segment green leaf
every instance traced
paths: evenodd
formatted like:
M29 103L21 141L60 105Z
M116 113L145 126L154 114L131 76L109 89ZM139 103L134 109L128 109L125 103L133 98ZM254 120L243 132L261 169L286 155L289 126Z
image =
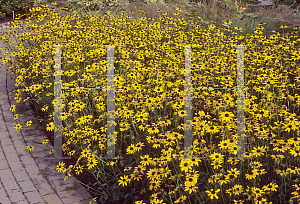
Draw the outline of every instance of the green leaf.
M125 198L129 196L131 194L127 194L123 197Z
M227 24L223 24L221 25L227 28L229 28L231 27Z
M113 199L116 201L117 200L116 195L117 197L116 193L113 193Z
M256 19L257 15L249 13L245 13L244 15L254 19L255 17Z
M236 13L232 15L235 17L237 17L241 15Z
M190 17L196 17L196 15L194 14L185 14L185 16Z
M108 198L108 196L105 191L105 200L109 199Z

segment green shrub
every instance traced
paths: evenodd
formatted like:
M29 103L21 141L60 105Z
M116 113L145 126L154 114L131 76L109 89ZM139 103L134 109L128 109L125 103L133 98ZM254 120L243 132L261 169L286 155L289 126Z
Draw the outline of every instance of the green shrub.
M9 18L13 18L13 10L15 13L15 15L20 14L24 14L29 12L29 8L33 6L34 0L0 0L0 6L1 4L0 11L0 20L8 19Z
M30 8L35 6L35 2L38 0L0 0L0 6L1 4L0 11L0 20L11 19L13 18L13 10L14 12L15 18L19 13L20 15L27 14L28 14ZM48 3L55 1L53 0L44 0L48 2L50 2Z

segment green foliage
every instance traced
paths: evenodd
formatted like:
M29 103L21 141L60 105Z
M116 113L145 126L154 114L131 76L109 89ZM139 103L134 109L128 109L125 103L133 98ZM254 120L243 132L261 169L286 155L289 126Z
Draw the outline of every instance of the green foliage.
M0 0L0 6L1 4L0 11L0 20L8 19L12 19L13 17L13 10L14 12L15 17L19 14L21 15L30 13L29 12L29 9L33 7L38 6L39 3L42 3L38 0ZM46 3L54 2L54 0L45 0L42 2L48 2Z
M71 5L73 11L85 12L92 11L97 11L108 6L114 6L116 2L115 0L68 0L68 1Z
M20 14L24 14L29 12L29 8L33 6L34 2L34 0L0 0L0 6L1 4L0 11L0 20L2 20L6 18L12 18L13 12L14 10L15 14L15 15Z

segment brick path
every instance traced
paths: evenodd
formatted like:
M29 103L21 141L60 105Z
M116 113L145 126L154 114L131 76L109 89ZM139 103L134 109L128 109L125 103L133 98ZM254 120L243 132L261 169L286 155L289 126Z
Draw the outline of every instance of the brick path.
M9 92L16 89L14 80L4 71L7 67L2 64L1 58L0 73L0 204L34 204L38 203L59 204L88 204L92 197L88 191L84 187L80 185L76 179L69 178L63 181L65 175L57 172L56 167L61 160L45 160L44 157L49 157L49 151L53 148L48 144L41 144L47 138L35 118L27 102L22 101L18 103L14 100L15 93L8 95ZM16 109L15 113L18 114L18 119L14 120L13 114L10 110L10 105L16 105ZM18 123L22 125L21 131L16 130L14 127ZM31 145L35 147L31 153L25 148ZM28 119L33 122L30 127L25 126ZM1 28L0 32L7 32L7 28ZM2 49L1 54L4 53L4 45L0 44ZM11 41L16 41L11 37ZM77 190L68 190L69 188ZM22 114L19 112L23 109ZM22 92L21 94L26 94Z

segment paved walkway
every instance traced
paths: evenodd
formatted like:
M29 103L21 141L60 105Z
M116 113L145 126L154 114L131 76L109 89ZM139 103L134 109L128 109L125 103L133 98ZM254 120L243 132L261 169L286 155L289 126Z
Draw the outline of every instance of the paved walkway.
M14 98L15 93L8 95L9 92L16 89L14 80L4 71L7 67L2 64L2 60L0 58L0 150L0 204L65 204L87 204L93 199L89 192L75 180L69 178L64 181L64 175L57 172L56 167L61 160L46 160L43 158L49 156L49 151L53 148L48 144L41 144L47 138L41 127L35 119L34 115L27 102L22 101L17 104ZM16 105L16 109L15 113L19 115L15 121L14 116L10 109L11 105ZM16 130L14 127L18 123L22 125L21 131ZM25 148L31 145L35 147L31 153ZM25 126L28 119L33 122L30 127ZM7 28L1 28L0 32L7 32ZM4 48L2 44L0 46L2 49L1 53L4 53ZM21 115L20 111L24 112ZM21 94L25 94L23 91Z

